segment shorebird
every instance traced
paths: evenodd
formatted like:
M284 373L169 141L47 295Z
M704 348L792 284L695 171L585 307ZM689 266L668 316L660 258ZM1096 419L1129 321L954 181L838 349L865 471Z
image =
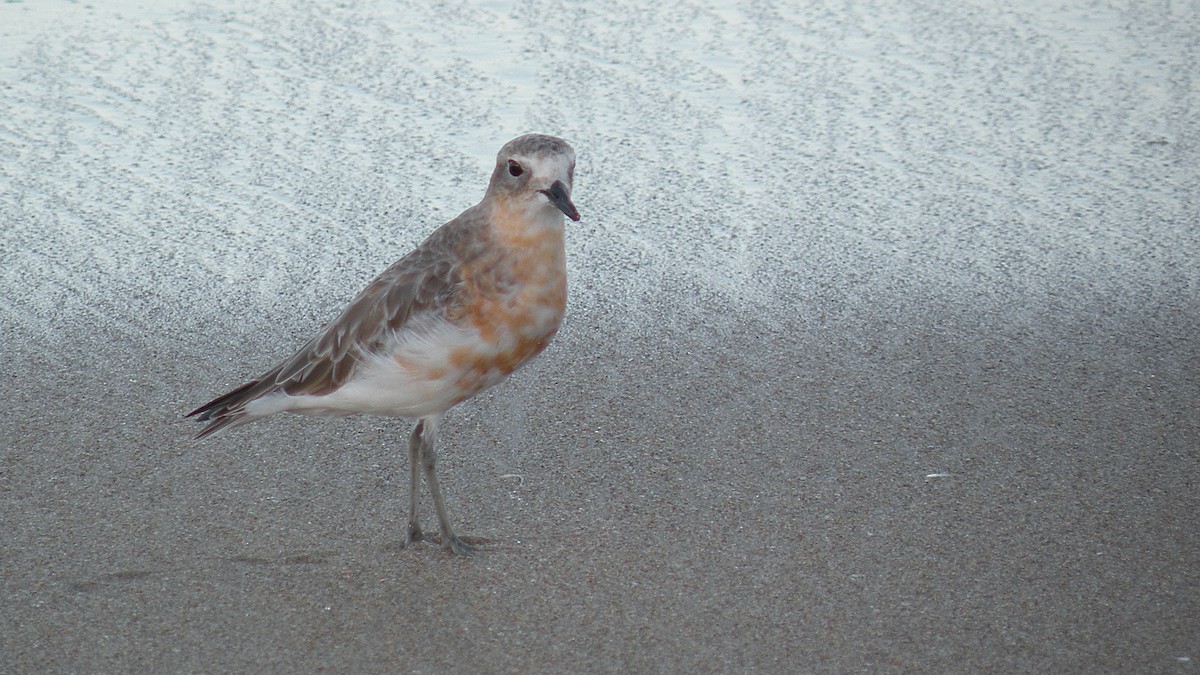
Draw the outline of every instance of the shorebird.
M567 296L563 216L581 220L571 198L575 158L571 145L556 137L532 134L511 140L501 148L483 200L435 230L421 245L385 270L362 290L339 316L290 357L252 381L209 402L187 415L209 423L196 438L280 412L338 415L365 413L418 419L408 442L411 481L406 546L424 539L416 510L422 468L433 500L443 545L457 555L469 555L474 549L453 533L436 474L435 442L444 412L499 382L543 350L559 327Z

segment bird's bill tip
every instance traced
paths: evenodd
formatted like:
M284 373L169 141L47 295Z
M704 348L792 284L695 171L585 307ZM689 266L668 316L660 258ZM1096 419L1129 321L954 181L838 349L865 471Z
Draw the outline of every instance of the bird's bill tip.
M555 181L549 189L541 191L555 207L562 211L567 217L576 222L580 221L581 217L575 206L571 200L566 186L560 181Z

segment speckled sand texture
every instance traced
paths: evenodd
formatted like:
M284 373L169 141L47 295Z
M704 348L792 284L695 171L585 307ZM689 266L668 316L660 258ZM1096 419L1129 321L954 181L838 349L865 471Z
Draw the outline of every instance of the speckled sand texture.
M446 2L173 2L30 0L0 3L0 672L804 672L808 671L1197 672L1200 648L1200 7L1194 2L780 2L716 9L717 2ZM482 556L460 561L433 547L402 549L408 486L403 419L277 417L197 443L182 414L289 355L381 269L482 195L497 147L528 130L564 136L580 153L574 199L584 219L568 227L570 302L563 330L544 355L501 387L451 412L443 427L440 468L452 517L462 535L487 539Z

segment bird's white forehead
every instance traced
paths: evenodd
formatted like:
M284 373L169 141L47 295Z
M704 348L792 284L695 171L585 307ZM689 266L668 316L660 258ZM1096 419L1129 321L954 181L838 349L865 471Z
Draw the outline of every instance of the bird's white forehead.
M567 175L573 167L575 162L574 153L568 149L567 151L550 154L543 153L531 155L512 155L511 157L528 167L535 175L548 176L552 175L557 177Z

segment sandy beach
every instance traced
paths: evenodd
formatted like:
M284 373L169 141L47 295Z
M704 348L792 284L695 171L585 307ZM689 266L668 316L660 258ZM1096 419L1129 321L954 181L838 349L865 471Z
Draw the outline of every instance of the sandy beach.
M1194 3L842 3L758 3L727 10L703 2L643 3L339 1L80 4L50 0L0 4L0 412L0 672L1197 672L1200 655L1200 165L1200 8ZM197 442L185 413L290 355L376 274L482 195L497 148L526 131L561 135L579 152L574 197L583 221L568 224L569 309L561 331L545 353L502 385L450 412L442 426L440 472L455 527L483 553L461 560L432 545L404 549L410 420L279 416Z

